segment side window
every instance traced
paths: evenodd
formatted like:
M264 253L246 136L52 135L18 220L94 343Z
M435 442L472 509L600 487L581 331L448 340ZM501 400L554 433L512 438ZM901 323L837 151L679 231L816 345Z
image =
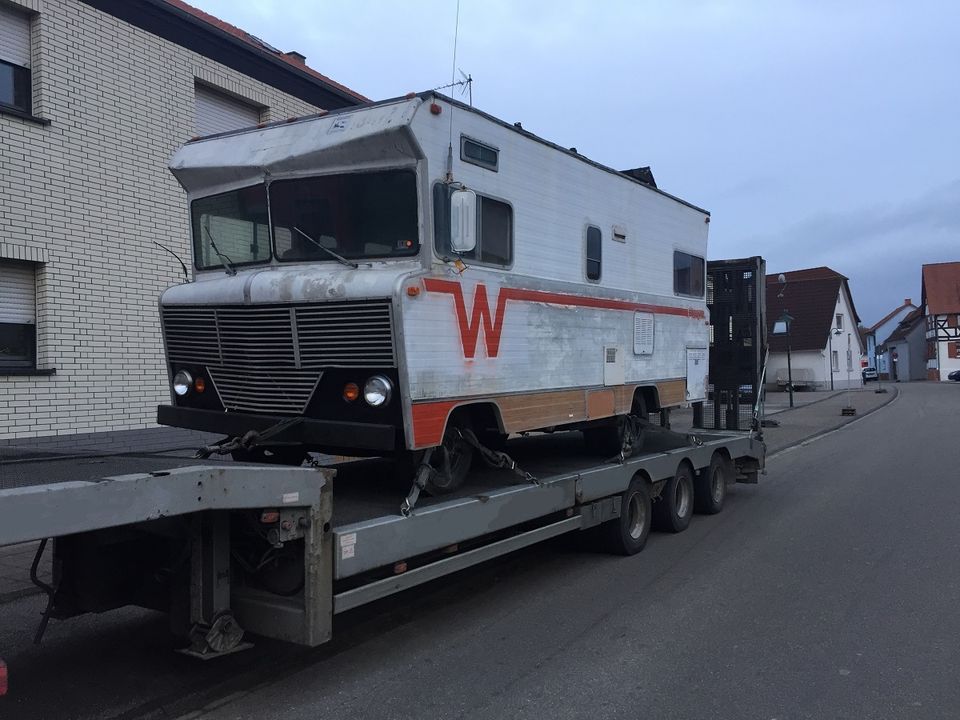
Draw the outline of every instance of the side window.
M704 297L704 282L705 262L703 258L675 250L674 255L674 290L676 294L694 297Z
M0 107L5 106L28 114L32 112L31 91L30 48L30 17L19 9L0 4Z
M473 251L459 255L464 259L481 264L501 266L512 265L512 209L510 205L478 194L477 226L477 246ZM436 183L433 190L435 246L438 254L444 257L453 256L450 246L450 188L442 183Z
M0 259L0 375L6 369L31 369L35 367L36 355L36 264L15 260Z
M841 314L836 314L835 318L836 322L835 328L843 330L843 315Z
M499 153L497 149L461 135L461 159L466 162L480 166L496 172L498 171L498 159Z
M586 234L586 276L588 280L597 281L601 278L601 274L602 235L600 228L593 226L588 226Z

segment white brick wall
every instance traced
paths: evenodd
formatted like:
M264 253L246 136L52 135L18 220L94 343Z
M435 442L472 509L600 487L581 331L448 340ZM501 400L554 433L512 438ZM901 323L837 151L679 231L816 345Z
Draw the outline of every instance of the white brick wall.
M153 427L157 404L168 400L156 301L163 289L183 279L178 262L152 242L165 243L188 261L190 255L186 203L181 189L165 166L174 149L194 135L194 85L196 78L267 107L264 120L314 113L318 108L74 0L14 0L15 4L40 12L32 22L33 113L51 122L45 126L0 113L0 256L38 261L38 368L57 368L52 376L0 376L0 440Z

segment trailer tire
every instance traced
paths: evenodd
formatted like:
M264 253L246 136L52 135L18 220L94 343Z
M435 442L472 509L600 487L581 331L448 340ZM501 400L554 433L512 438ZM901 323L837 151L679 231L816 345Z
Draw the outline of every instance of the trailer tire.
M650 532L652 516L649 487L645 477L639 473L634 476L625 492L621 496L620 516L601 525L599 529L604 548L611 553L627 556L636 554L644 548Z
M695 481L695 511L702 514L718 514L722 509L724 504L729 473L727 460L720 453L714 453L711 459L710 465L698 474Z
M675 475L666 482L661 492L658 500L653 507L653 513L654 523L657 529L675 533L681 532L688 527L694 508L694 472L688 461L682 461L678 467Z

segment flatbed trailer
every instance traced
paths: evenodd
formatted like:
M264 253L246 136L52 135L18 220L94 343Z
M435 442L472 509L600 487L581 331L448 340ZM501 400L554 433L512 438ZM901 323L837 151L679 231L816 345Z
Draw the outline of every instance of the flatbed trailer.
M245 647L245 632L315 647L330 639L335 615L558 535L578 531L595 532L613 551L629 555L642 549L653 517L673 531L684 530L695 505L705 512L719 512L729 482L755 482L764 465L764 443L755 433L685 435L650 430L641 453L600 463L585 451L575 432L520 437L509 443L510 456L530 474L526 478L502 469L478 468L458 495L422 499L408 515L399 510L406 488L392 478L387 460L354 461L331 468L296 468L241 464L197 466L99 479L0 490L0 546L42 540L37 558L53 540L53 580L50 586L35 580L49 594L48 606L38 631L38 640L47 621L134 604L169 612L172 627L192 639L187 652L207 658Z

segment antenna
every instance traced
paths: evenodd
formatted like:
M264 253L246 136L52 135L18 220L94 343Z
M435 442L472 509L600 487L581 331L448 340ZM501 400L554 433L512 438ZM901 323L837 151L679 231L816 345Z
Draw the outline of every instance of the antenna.
M460 84L462 85L461 93L467 93L469 105L472 107L472 75L463 73L462 69L457 69L461 76Z
M453 178L452 166L453 164L453 152L452 148L453 130L453 108L451 105L450 112L448 153L446 178L447 182L452 182ZM453 54L451 73L451 87L456 81L456 58L459 29L460 0L457 0Z
M443 90L460 87L460 95L468 95L470 105L472 106L472 76L463 73L463 71L458 69L458 71L461 75L463 79L433 88L433 90Z

